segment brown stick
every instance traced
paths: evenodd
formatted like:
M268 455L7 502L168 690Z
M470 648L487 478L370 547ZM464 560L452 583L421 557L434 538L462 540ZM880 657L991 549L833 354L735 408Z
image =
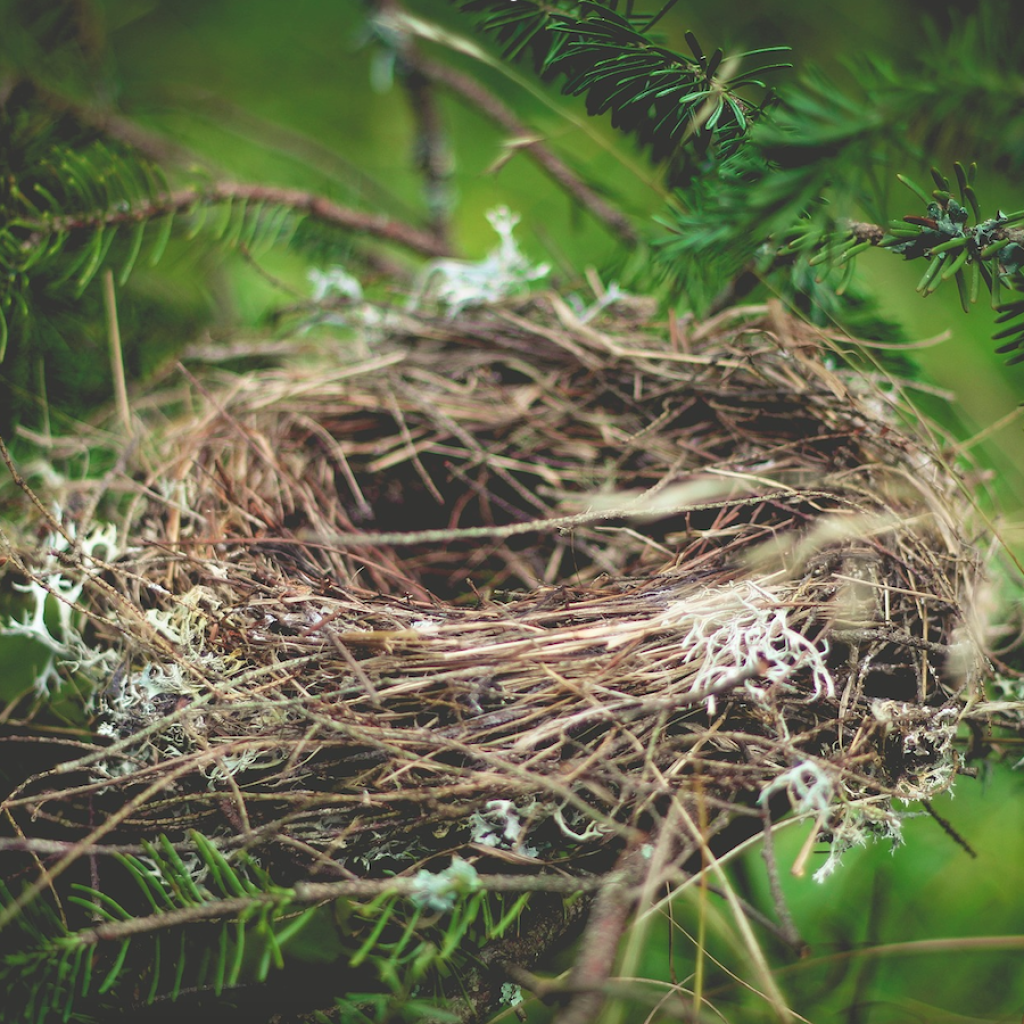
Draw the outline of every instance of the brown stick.
M571 973L567 988L575 993L565 1008L556 1018L556 1024L590 1024L597 1019L606 998L605 990L614 968L620 942L635 907L639 888L647 869L648 863L641 848L626 851L620 860L617 871L597 895L583 936L581 949Z
M238 199L287 207L295 211L306 213L317 220L349 231L371 235L429 257L442 257L451 255L449 248L432 234L381 215L370 214L344 207L322 196L296 189L228 182L219 182L201 189L180 189L125 208L112 208L94 212L40 220L33 227L40 231L76 230L123 223L133 223L170 213L183 212L200 203L210 204Z
M449 234L449 214L452 203L448 182L451 175L451 165L431 76L425 73L423 61L410 34L401 30L393 35L397 75L407 94L416 130L414 146L414 155L416 166L423 178L432 232L440 243L447 245ZM403 13L399 0L369 0L371 9L386 20L388 16Z
M531 159L563 190L628 245L636 245L638 238L629 219L608 203L584 182L536 136L535 132L518 120L513 111L472 77L441 63L419 57L419 68L431 79L467 101L512 138L523 140L518 147Z

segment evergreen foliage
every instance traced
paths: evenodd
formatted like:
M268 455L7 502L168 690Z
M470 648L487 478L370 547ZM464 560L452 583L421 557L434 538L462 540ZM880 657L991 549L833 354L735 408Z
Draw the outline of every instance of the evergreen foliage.
M990 154L995 163L1019 162L1024 118L1008 106L1004 81L1015 75L1014 55L1006 43L1009 12L1004 4L990 5L977 21L954 24L948 32L957 53L951 61L946 40L932 24L914 58L902 65L865 57L853 67L855 86L847 92L819 73L809 72L770 95L759 75L784 65L739 72L734 64L775 52L761 49L726 60L720 48L708 59L691 33L686 35L693 57L665 48L653 32L669 5L654 13L612 0L530 0L512 5L493 0L456 0L461 11L479 18L480 29L495 36L509 60L528 52L536 69L547 78L564 77L563 93L586 96L589 114L611 113L612 124L650 150L654 160L668 160L675 195L659 220L671 233L656 240L665 269L695 305L706 308L721 291L735 299L735 280L745 274L816 318L845 319L840 298L851 284L857 254L879 244L909 260L928 259L929 269L918 291L927 296L944 281L955 280L966 312L983 282L1006 323L1024 316L1024 301L1000 302L1003 290L1024 291L1018 252L1024 235L1015 229L1024 211L982 218L974 189L957 163L962 202L970 196L971 226L938 171L934 195L915 189L926 210L889 223L889 182L898 170L921 164L921 150L940 139L954 117L962 143L978 147L983 132L959 123L959 110L981 110L1008 145ZM1014 323L996 336L1011 363L1024 359L1024 325ZM972 73L950 76L953 64Z
M589 114L604 115L666 169L671 195L650 237L660 266L698 314L762 285L817 320L862 325L863 296L846 303L858 253L878 244L907 259L929 262L922 295L952 279L967 307L983 284L1000 312L999 351L1016 362L1024 351L1024 300L1018 211L981 217L977 197L950 205L940 185L932 196L918 190L924 210L892 209L891 186L898 171L916 171L928 151L972 148L996 167L1017 167L1024 159L1024 118L1010 99L1016 71L1005 2L989 5L976 19L926 28L911 57L903 61L862 58L851 68L853 84L845 88L810 70L794 80L775 47L728 55L719 47L710 53L688 32L688 54L670 49L658 33L673 2L650 8L614 0L451 0L467 23L498 42L506 60L526 59L545 80L561 82L563 94L584 97ZM156 267L169 244L240 249L246 255L289 242L305 219L322 219L313 200L212 187L207 181L173 192L159 164L53 96L27 72L47 46L63 54L76 90L97 77L96 61L67 29L68 9L56 0L43 11L16 4L7 17L7 61L21 74L0 113L6 144L0 158L0 361L12 395L3 429L27 411L43 375L73 364L74 335L88 332L92 349L102 351L105 331L97 288L89 289L102 268L111 268L124 288L137 266ZM66 394L100 396L102 360L95 359L64 387ZM396 240L424 254L441 255L442 243L412 229ZM333 227L361 231L366 225L342 216ZM935 218L931 206L955 218L969 208L972 221ZM129 290L125 314L131 321L133 298Z
M447 980L466 977L476 951L514 928L530 898L528 893L510 896L484 891L473 867L459 860L440 873L423 872L392 891L382 882L377 895L346 895L344 882L333 900L320 887L288 887L275 884L266 870L241 850L227 857L212 841L193 830L185 857L165 836L157 843L144 842L141 854L116 854L121 870L105 864L103 889L73 883L63 906L44 898L18 900L0 878L0 909L16 913L0 947L0 997L7 1019L34 1022L81 1020L84 1015L103 1018L126 1007L144 1008L206 990L217 997L266 981L272 971L303 962L345 964L350 974L326 987L337 995L341 1020L380 1021L437 1019L445 1014L429 996Z
M766 84L759 76L780 65L770 63L749 71L741 66L751 57L775 57L780 48L754 50L727 58L720 47L707 56L691 32L686 35L692 55L677 53L660 45L653 32L658 22L673 4L666 4L658 14L634 12L631 5L620 15L617 3L529 0L512 5L498 0L460 0L461 11L479 17L479 28L496 36L508 60L527 54L536 71L547 80L563 79L562 93L585 98L589 115L610 113L612 126L635 137L640 146L648 149L655 164L668 160L670 184L690 180L708 159L723 159L737 150L752 124L762 116L763 106L744 95L753 87L764 93Z

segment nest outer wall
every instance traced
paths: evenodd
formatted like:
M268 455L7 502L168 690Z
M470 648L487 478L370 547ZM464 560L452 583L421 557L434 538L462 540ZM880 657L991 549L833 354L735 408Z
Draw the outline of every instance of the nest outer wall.
M132 807L101 835L111 845L200 833L260 858L283 883L439 873L458 858L479 873L584 879L609 870L628 852L665 841L665 860L679 873L708 838L727 846L779 804L814 818L835 859L871 832L899 838L895 801L927 800L952 785L958 764L952 743L963 704L979 688L986 664L969 622L980 570L967 538L963 486L915 418L899 387L832 368L818 332L769 309L736 310L663 339L637 309L616 307L587 323L550 295L521 304L466 311L453 320L405 313L313 357L246 373L211 370L140 405L146 427L103 481L66 484L61 521L43 554L27 545L18 562L45 589L73 580L87 611L102 745L86 757L68 790L26 786L15 812L27 835L41 812L49 834L72 840L91 831L98 808Z

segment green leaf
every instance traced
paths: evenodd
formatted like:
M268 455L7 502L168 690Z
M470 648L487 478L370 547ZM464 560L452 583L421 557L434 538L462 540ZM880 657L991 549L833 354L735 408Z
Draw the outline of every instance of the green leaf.
M144 844L149 854L156 863L166 884L177 896L182 906L199 905L208 902L208 897L199 889L186 866L166 835L162 834L159 837L159 851L148 842Z
M966 190L969 186L969 182L967 174L963 166L959 161L954 161L954 170L959 190L962 198L963 198Z
M225 897L240 897L252 892L254 887L244 885L242 880L232 868L216 846L206 837L192 830L189 834L202 860L209 870L216 886Z
M118 953L113 964L105 977L98 990L98 994L102 995L109 991L114 986L123 967L128 951L130 943L129 939L126 938L121 941Z
M967 262L970 254L966 246L962 246L958 255L954 257L944 269L941 274L941 279L945 281L958 274ZM932 253L936 252L933 248Z
M926 295L930 293L934 289L933 282L935 282L943 265L945 258L942 253L933 257L928 267L917 286L916 290Z
M143 863L132 855L116 854L116 858L129 872L144 895L155 913L176 908L176 904L167 891L153 876ZM160 903L156 902L159 897Z
M235 949L230 968L227 973L227 983L229 987L234 987L238 984L243 964L246 941L246 924L243 914L235 921L235 933L234 937ZM227 930L225 927L225 935Z
M213 984L213 989L216 995L220 996L223 990L227 975L229 931L230 923L225 921L219 926Z
M256 970L256 979L261 983L265 981L268 976L272 963L279 967L283 967L283 958L278 941L271 928L266 931L263 937L265 945Z
M233 201L230 197L220 204L219 218L212 229L212 235L217 240L223 239L232 221L232 214L234 205Z
M93 969L96 953L96 947L93 945L88 949L80 975L80 990L83 998L88 997L92 978Z
M78 279L75 292L76 297L80 297L84 290L92 280L105 259L117 233L117 224L106 228L100 228L95 237L95 244L92 248L90 258Z
M966 278L962 270L957 270L955 277L962 309L966 313L970 311L971 298Z
M179 938L179 951L176 959L175 974L169 994L172 1001L177 999L180 993L185 969L186 958L185 954L186 948L186 938L184 930L181 930Z
M957 236L946 241L929 247L929 251L932 256L958 249L965 251L966 238L962 236Z
M981 249L980 254L983 259L989 259L994 256L1005 247L1010 244L1011 239L1001 239L988 245Z
M353 967L359 966L376 946L382 932L391 918L395 908L396 898L392 898L381 906L379 916L367 939L360 948L350 959L349 964Z
M199 201L188 212L188 216L190 223L189 227L184 236L187 241L193 241L198 235L205 225L209 212L209 204L203 201Z
M152 956L149 965L149 969L152 973L150 985L146 998L147 1005L151 1005L156 999L159 989L159 984L161 972L161 959L163 943L159 934L154 937L153 950Z
M973 261L971 265L971 271L970 292L969 299L972 304L977 302L980 291L981 275L979 265L977 261Z
M134 228L132 238L126 259L118 278L118 286L124 287L134 267L142 247L143 238L146 232L147 224L146 220L140 219Z
M163 216L158 231L157 237L149 258L150 267L156 267L163 256L170 238L175 217L173 209Z
M530 893L523 893L516 898L509 909L493 927L488 930L488 936L492 938L501 938L509 927L519 920L530 898Z
M927 207L932 201L932 197L927 194L924 190L909 178L899 173L895 176L903 184L922 200Z

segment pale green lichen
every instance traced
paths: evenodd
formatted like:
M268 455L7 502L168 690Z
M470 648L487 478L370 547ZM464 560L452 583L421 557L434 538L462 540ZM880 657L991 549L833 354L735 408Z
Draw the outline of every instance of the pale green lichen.
M106 563L123 553L118 541L117 528L112 524L97 524L79 537L75 521L67 521L62 530L49 533L41 553L42 564L28 584L13 584L14 588L27 596L30 608L22 619L11 618L0 623L0 636L20 636L34 640L49 652L47 659L32 681L36 692L42 696L56 689L64 680L59 668L71 673L83 673L97 680L112 674L120 658L116 651L90 648L81 636L82 615L78 607L90 570L103 568L97 564L97 551L102 551ZM67 567L69 560L82 566L77 571L69 573Z
M414 310L430 298L444 306L449 316L454 317L465 308L496 303L522 291L530 284L546 276L550 271L550 265L545 263L531 264L512 235L520 217L503 205L486 213L488 221L499 236L499 245L480 261L441 259L430 261L421 275L409 305Z
M475 868L468 862L458 857L453 857L451 865L438 874L422 868L413 878L414 887L410 894L410 898L415 905L433 913L445 913L451 910L459 897L471 894L480 890L482 886L482 881Z
M523 1001L521 985L507 982L502 985L500 992L500 1001L502 1005L506 1005L513 1007L520 1005Z

